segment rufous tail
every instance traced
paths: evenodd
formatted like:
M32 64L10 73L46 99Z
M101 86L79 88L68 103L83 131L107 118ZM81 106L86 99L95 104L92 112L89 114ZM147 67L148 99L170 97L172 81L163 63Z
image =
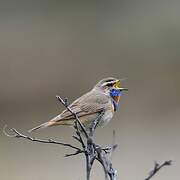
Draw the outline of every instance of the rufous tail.
M28 132L33 132L47 127L51 126L56 122L50 121L45 123L44 123L40 125L29 130Z

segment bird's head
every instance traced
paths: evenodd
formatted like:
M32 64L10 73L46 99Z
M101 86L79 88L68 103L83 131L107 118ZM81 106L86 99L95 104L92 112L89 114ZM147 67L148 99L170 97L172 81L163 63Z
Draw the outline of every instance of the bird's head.
M120 97L123 91L128 91L128 89L126 88L121 87L121 80L119 79L114 78L110 77L108 78L102 79L102 80L98 82L95 86L95 88L100 90L104 92L104 93L108 95L116 101L114 102L117 102L118 103L120 99Z

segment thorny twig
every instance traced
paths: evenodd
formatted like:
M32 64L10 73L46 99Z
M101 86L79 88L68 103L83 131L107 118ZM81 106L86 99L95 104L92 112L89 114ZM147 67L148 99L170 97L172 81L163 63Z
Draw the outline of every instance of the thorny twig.
M150 172L148 177L146 178L145 179L145 180L149 180L156 174L157 174L158 171L165 166L169 166L172 165L172 160L168 160L170 161L166 161L160 165L160 164L155 161L154 165L154 169Z

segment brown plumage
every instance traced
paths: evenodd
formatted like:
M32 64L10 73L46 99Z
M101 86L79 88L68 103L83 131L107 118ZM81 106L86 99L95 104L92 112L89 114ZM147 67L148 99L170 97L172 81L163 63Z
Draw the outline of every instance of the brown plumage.
M87 130L91 124L96 118L100 117L101 113L103 113L103 114L99 120L99 121L98 125L101 126L107 123L112 117L114 113L113 102L112 104L112 99L109 94L110 84L111 82L113 87L113 81L114 83L118 80L114 78L108 78L101 81L89 92L85 94L76 100L70 105L69 106L74 113L76 113L80 120ZM44 128L52 126L61 125L73 126L75 120L74 115L66 109L60 114L54 118L49 121L38 126L30 130L29 132L35 131Z

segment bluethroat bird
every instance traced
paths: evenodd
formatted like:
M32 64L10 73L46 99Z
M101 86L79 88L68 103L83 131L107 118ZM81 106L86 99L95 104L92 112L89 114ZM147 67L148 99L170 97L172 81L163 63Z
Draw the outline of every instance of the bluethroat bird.
M74 113L76 113L82 123L86 129L88 132L88 130L93 122L94 121L99 117L97 126L103 126L107 124L112 118L114 114L114 113L117 109L120 98L122 94L122 91L126 91L129 89L121 87L121 83L119 79L109 77L102 80L95 85L92 90L78 98L71 104L69 106ZM30 132L44 128L52 126L60 125L73 126L75 121L75 119L71 112L70 112L66 109L60 114L49 121L34 128L29 131Z

